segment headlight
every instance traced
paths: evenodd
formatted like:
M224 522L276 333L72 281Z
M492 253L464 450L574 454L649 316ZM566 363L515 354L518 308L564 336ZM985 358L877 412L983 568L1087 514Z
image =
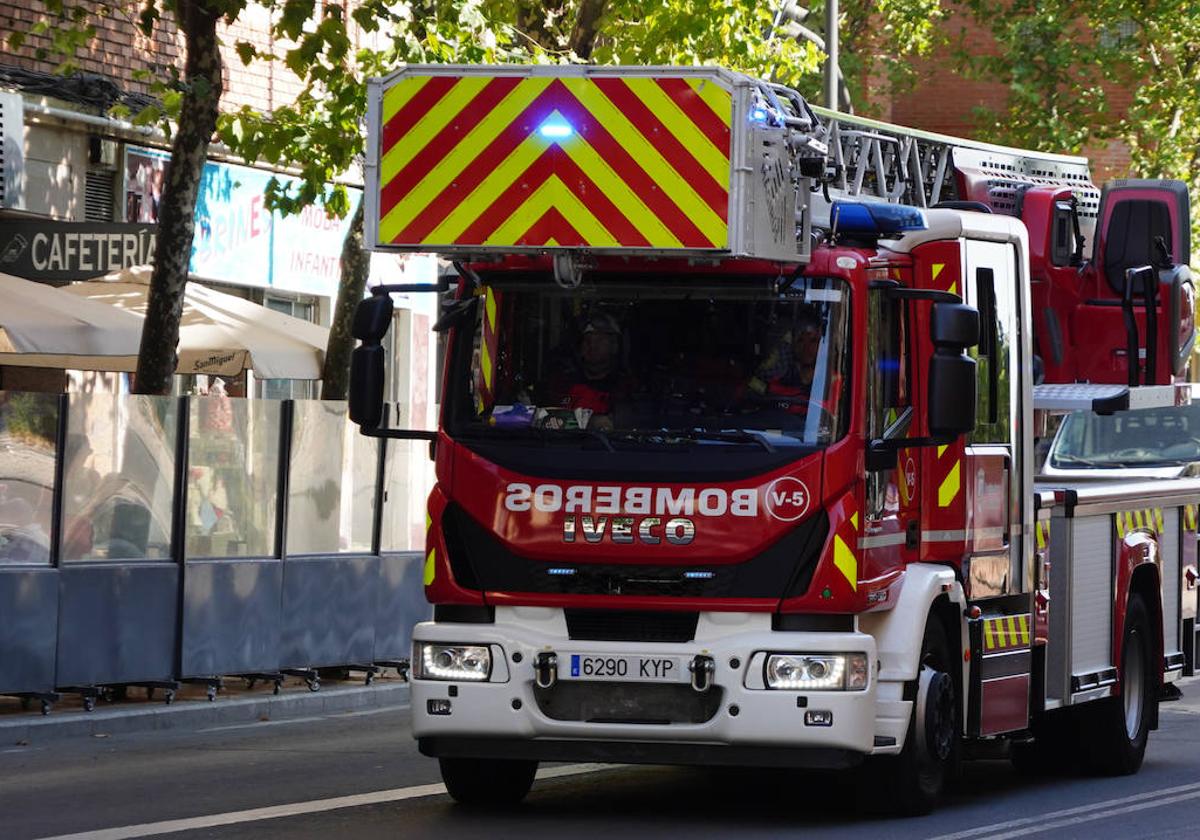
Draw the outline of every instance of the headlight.
M454 681L487 681L491 672L491 652L487 646L477 645L452 645L416 642L414 659L418 678Z
M769 654L765 666L765 683L769 689L795 690L864 690L869 680L866 654Z

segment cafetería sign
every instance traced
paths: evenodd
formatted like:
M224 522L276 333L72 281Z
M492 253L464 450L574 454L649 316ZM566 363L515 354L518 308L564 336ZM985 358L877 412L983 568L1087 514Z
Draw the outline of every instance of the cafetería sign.
M30 279L48 281L67 281L88 279L125 268L153 263L156 243L156 225L137 223L83 223L30 219L0 219L0 272Z

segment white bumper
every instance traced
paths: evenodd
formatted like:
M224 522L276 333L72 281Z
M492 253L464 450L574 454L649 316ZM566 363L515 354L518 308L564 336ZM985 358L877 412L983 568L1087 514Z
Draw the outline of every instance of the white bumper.
M769 615L744 613L702 613L694 641L681 644L569 640L562 610L534 608L497 608L495 624L421 623L414 630L415 641L492 645L494 661L491 682L478 683L414 679L412 685L413 729L425 752L436 755L513 754L569 760L601 759L654 761L658 753L663 763L690 763L688 748L714 748L692 752L706 763L725 748L739 757L730 763L752 762L757 753L797 753L797 764L847 764L868 753L899 751L908 717L908 703L900 699L900 685L878 687L876 640L861 632L772 632ZM674 656L686 661L697 655L712 657L715 667L713 691L720 692L720 702L711 718L701 723L635 723L553 719L540 708L533 665L538 652L589 654ZM866 653L872 677L865 691L769 690L761 687L761 671L752 674L751 662L761 667L761 652ZM807 749L827 757L841 753L843 760L806 762L798 755ZM515 748L520 743L558 743L557 750L530 751ZM806 719L806 712L831 712L830 725L818 725ZM450 714L430 714L430 700L450 701ZM637 745L637 757L599 747L605 745ZM771 759L764 763L793 763Z

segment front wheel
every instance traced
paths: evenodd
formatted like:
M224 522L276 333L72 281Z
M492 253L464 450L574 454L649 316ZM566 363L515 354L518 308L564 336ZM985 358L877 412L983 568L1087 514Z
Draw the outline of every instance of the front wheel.
M1149 611L1142 596L1134 595L1130 599L1125 621L1121 659L1121 689L1118 696L1093 703L1090 711L1093 716L1089 746L1091 766L1099 772L1108 775L1129 775L1138 772L1144 759L1153 707L1158 697L1157 671L1153 666L1155 646Z
M518 804L528 793L531 788L538 765L536 761L493 759L441 758L439 762L442 778L452 798L459 804L477 806L502 806Z
M944 627L937 617L930 615L923 640L916 698L903 749L899 755L877 758L876 772L881 775L879 788L889 799L889 810L904 816L924 815L932 811L959 761L960 732L956 683L950 670L956 662Z

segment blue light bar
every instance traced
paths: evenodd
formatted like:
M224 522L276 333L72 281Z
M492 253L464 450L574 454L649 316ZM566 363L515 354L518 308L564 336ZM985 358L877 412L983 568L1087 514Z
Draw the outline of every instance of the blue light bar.
M830 214L831 226L840 234L858 234L878 237L899 235L905 232L928 229L928 224L925 215L919 208L913 206L876 202L834 201Z
M715 577L715 573L711 571L684 571L684 578L693 580L700 579L706 580Z
M550 139L562 139L573 135L573 127L565 122L551 121L547 121L540 126L538 130L543 137Z
M552 567L547 570L547 575L558 576L571 576L575 574L577 570L575 568L563 567Z

